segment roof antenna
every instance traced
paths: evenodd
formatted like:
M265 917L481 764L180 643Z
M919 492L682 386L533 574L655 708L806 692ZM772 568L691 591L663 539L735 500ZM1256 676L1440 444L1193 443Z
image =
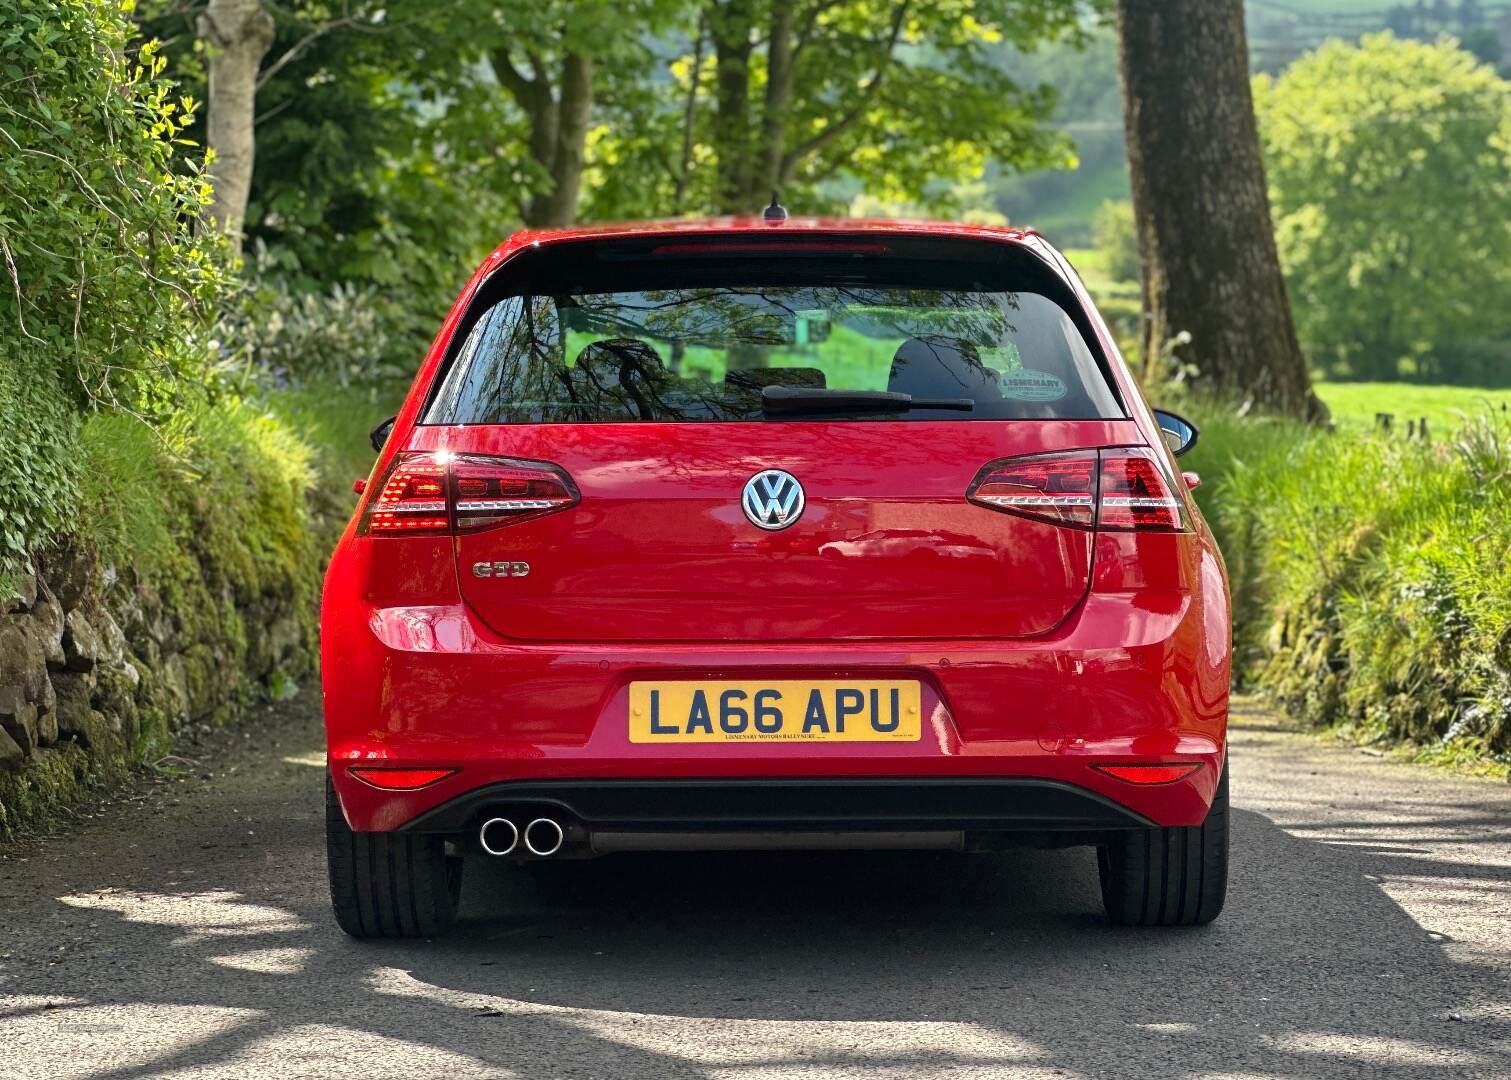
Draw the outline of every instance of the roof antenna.
M763 220L774 223L785 221L788 217L788 211L779 203L779 192L773 188L771 202L762 212Z

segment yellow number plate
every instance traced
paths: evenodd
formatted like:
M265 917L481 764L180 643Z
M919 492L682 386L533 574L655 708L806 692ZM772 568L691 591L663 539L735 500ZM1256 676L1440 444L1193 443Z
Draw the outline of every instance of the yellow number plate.
M680 681L659 683L637 682L630 685L629 738L634 743L810 742L907 742L921 739L920 686L916 681L793 681L721 683Z

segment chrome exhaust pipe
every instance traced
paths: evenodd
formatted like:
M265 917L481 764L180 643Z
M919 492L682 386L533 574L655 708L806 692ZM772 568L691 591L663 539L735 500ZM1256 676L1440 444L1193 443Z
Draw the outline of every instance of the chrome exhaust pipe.
M497 817L485 821L480 828L478 836L480 844L485 852L494 856L506 856L513 852L517 846L520 838L518 829L514 823L507 818Z
M532 820L524 829L524 842L529 852L538 857L545 857L555 854L563 846L565 834L561 825L553 819L543 817Z

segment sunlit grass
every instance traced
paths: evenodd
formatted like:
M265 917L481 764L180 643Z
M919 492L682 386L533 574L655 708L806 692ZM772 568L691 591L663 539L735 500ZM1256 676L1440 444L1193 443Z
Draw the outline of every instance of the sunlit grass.
M322 534L322 546L329 547L354 506L353 481L367 476L377 456L369 441L369 430L398 410L404 390L402 386L368 389L313 382L303 386L268 393L267 404L271 411L315 449L314 462L317 525Z
M1369 433L1358 421L1347 421L1332 434L1276 420L1242 418L1192 405L1203 439L1187 461L1204 476L1198 496L1227 558L1235 609L1235 641L1243 674L1293 716L1315 725L1342 725L1354 741L1409 744L1420 758L1459 765L1470 759L1511 764L1511 684L1503 662L1511 639L1511 422L1494 413L1463 421L1444 411L1431 441Z

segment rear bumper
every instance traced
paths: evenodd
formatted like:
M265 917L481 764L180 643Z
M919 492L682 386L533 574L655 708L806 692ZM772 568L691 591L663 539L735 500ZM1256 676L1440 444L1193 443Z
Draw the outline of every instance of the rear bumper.
M715 793L690 814L717 817L722 793L751 790L751 807L789 781L834 805L817 819L856 828L871 820L901 828L894 812L877 813L896 798L963 799L957 816L1016 828L1045 816L1085 814L1087 801L1121 807L1135 824L1196 825L1205 819L1224 762L1229 684L1228 608L1221 566L1209 542L1187 535L1139 540L1180 549L1164 560L1098 554L1098 566L1116 568L1118 592L1102 581L1053 633L1029 639L770 643L521 643L490 632L456 596L452 552L443 537L424 560L412 550L403 565L384 562L402 542L339 547L328 572L322 627L322 669L330 772L347 822L358 831L390 831L448 820L446 807L472 807L509 786L536 785L541 797L584 802L578 814L592 813L609 790L621 799L688 800L697 789ZM922 689L923 738L910 743L636 744L628 736L629 688L637 680L914 679ZM453 769L454 775L417 791L380 791L349 774L353 765ZM1097 765L1194 762L1201 767L1175 783L1143 786L1112 778ZM1065 811L1066 790L1078 794L1081 810ZM1171 566L1163 578L1144 574L1144 566Z
M1014 778L848 778L704 780L511 781L466 791L403 825L401 832L471 834L484 819L499 815L552 815L591 831L689 832L874 830L885 831L1075 832L1148 827L1154 823L1105 796L1061 782Z
M1227 669L1203 669L1200 616L1182 605L1174 632L1154 641L1114 648L1058 643L809 646L617 648L586 646L545 648L481 643L460 652L416 652L393 648L364 626L351 649L361 662L325 665L329 769L346 818L360 832L435 827L458 820L454 812L510 790L561 801L575 814L592 817L610 793L629 804L642 796L663 807L679 791L694 815L717 820L723 792L754 805L782 788L774 781L906 781L905 785L796 787L791 798L828 800L831 806L812 821L906 826L906 813L877 811L907 798L935 799L970 828L1120 827L1086 808L1104 803L1123 808L1132 824L1195 825L1204 820L1225 758ZM628 686L637 679L738 679L763 678L917 678L923 692L923 739L912 743L852 743L643 745L628 741ZM438 783L413 791L381 791L349 774L350 766L457 769ZM1096 766L1134 762L1193 762L1202 766L1179 782L1145 786L1114 779ZM1079 808L1065 809L1065 791L1077 792ZM699 802L685 792L714 793ZM635 818L632 804L618 816Z

